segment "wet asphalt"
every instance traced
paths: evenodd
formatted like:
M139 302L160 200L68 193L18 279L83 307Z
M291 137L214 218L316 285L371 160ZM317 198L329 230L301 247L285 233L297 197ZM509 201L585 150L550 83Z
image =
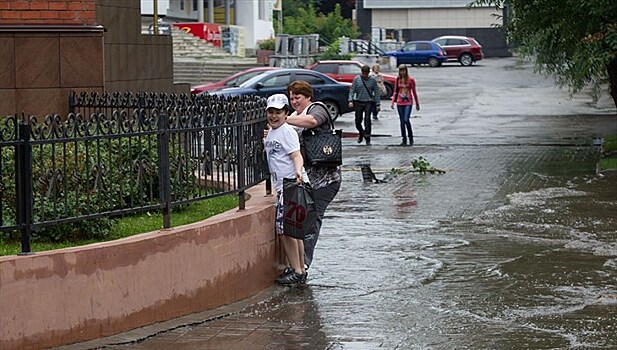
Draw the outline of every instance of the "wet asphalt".
M354 138L344 139L343 187L328 210L306 286L297 288L272 287L247 301L93 341L56 349L371 349L617 349L617 173L596 174L598 148L592 145L594 138L617 133L617 114L608 95L593 101L588 90L572 95L555 87L553 79L533 74L532 65L510 58L484 60L469 68L450 63L440 68L412 67L409 72L416 78L421 109L413 112L414 147L400 147L398 117L388 101L382 101L383 111L374 123L372 145L357 144ZM421 173L413 170L412 163L420 157L444 173ZM369 163L380 183L363 182L360 165ZM337 120L337 127L353 133L353 115L347 114Z

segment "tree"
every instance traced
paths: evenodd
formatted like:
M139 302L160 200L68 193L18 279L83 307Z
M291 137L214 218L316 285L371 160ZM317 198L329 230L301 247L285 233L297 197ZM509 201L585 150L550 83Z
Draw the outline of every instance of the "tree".
M336 5L341 5L341 13L344 18L352 19L352 12L355 7L356 0L317 0L315 3L320 12L326 14L334 11Z
M498 9L506 8L509 14L504 23L504 29L509 41L516 44L521 56L534 58L536 70L541 73L554 74L560 86L568 86L573 93L579 91L584 87L591 84L598 93L601 84L608 82L608 89L617 107L617 0L565 0L561 1L547 0L474 0L469 6L493 5Z
M304 7L296 9L296 15L292 16L284 15L284 32L288 34L295 35L319 34L320 40L328 45L332 43L341 36L345 36L351 38L357 38L359 35L358 27L353 24L351 20L342 17L340 4L336 5L333 12L326 14L318 13L313 5L309 3L308 7ZM283 12L285 15L285 7Z

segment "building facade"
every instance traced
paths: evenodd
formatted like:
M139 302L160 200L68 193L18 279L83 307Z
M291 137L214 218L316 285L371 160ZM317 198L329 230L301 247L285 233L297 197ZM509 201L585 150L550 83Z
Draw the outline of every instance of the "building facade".
M483 46L483 50L486 57L503 57L511 55L504 36L500 29L494 28L496 24L502 25L506 17L503 11L498 11L493 7L468 7L469 0L356 0L356 20L364 39L370 39L374 41L393 39L399 42L414 40L430 40L441 35L458 35L474 37Z
M274 37L273 18L273 14L277 1L272 0L168 0L169 4L166 14L166 20L172 22L202 22L220 24L223 28L226 26L236 26L242 28L242 33L243 46L248 49L255 49L258 41Z
M174 85L173 78L172 45L171 37L158 35L141 35L139 0L92 0L66 1L38 0L1 0L0 5L0 115L12 115L22 113L42 118L49 114L67 115L69 109L68 100L70 91L92 91L100 93L122 91L189 92L189 85Z

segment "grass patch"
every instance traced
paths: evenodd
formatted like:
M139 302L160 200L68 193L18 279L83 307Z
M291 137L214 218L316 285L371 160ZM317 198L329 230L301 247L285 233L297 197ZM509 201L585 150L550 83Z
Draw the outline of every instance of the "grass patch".
M604 143L603 147L605 152L617 151L617 135L609 135L604 138Z
M38 252L85 245L98 242L114 240L142 233L154 231L162 229L163 220L162 213L146 213L120 218L115 220L107 239L101 240L82 240L74 242L43 243L35 242L31 242L31 248L33 252ZM217 197L202 201L196 202L186 206L174 208L171 215L171 226L175 227L200 221L238 206L238 195L227 195L225 196ZM20 242L3 242L0 237L0 256L11 255L15 255L21 252L21 247Z
M601 170L613 169L617 169L617 158L604 158L599 160L599 166Z

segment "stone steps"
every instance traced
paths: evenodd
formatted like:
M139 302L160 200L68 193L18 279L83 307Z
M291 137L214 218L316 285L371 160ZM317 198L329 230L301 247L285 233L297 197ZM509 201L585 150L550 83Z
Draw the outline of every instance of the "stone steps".
M252 58L244 60L220 59L214 59L210 58L206 60L174 60L174 81L177 83L189 83L192 85L196 85L204 83L217 81L241 71L262 65L256 63L256 59Z
M174 83L188 83L192 85L196 85L220 80L241 71L254 67L261 66L257 62L256 58L242 58L233 56L226 52L221 48L213 45L201 39L172 26L173 53L174 63Z

